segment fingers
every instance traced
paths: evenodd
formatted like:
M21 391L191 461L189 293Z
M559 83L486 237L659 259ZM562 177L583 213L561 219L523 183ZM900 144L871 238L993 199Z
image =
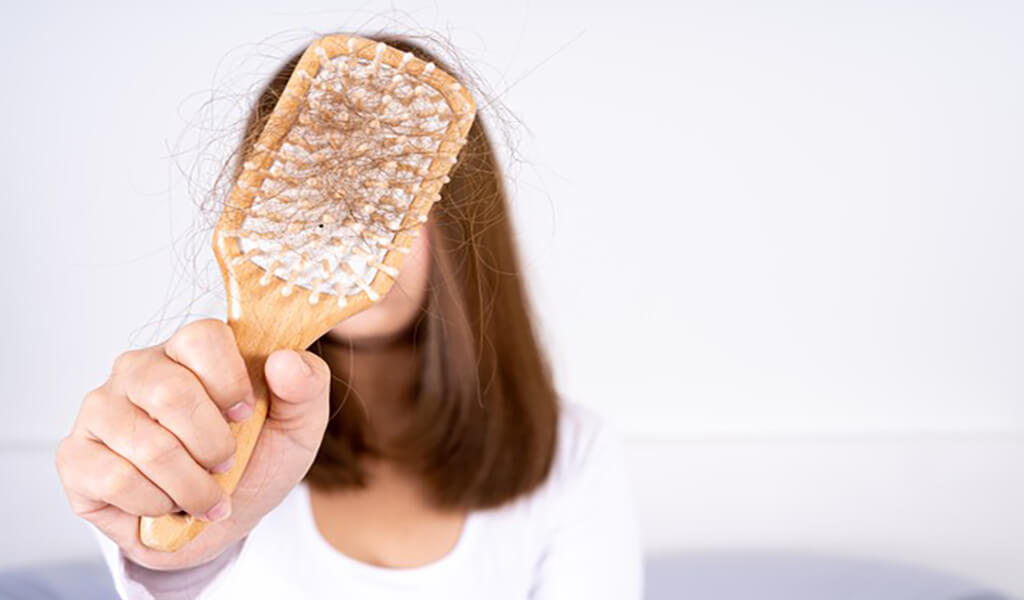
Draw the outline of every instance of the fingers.
M230 514L230 501L228 496L207 470L195 461L176 436L151 418L147 413L130 402L127 397L115 394L91 394L83 404L82 413L88 413L84 420L92 437L129 462L150 481L157 486L180 508L197 517L212 521L221 520Z
M160 352L150 352L144 356L131 376L127 376L119 383L120 391L131 401L177 437L196 461L211 471L217 473L227 471L233 463L236 446L235 439L226 420L217 405L208 396L204 387L191 371L167 358Z
M279 350L269 356L265 365L265 375L273 398L270 404L268 416L269 425L279 429L308 434L309 442L318 446L326 424L329 407L328 395L331 375L329 368L321 358L309 352L299 352L288 350Z
M173 512L178 508L170 497L150 481L129 462L98 441L77 436L67 438L58 449L58 468L75 512L86 518L98 510L110 505L132 515L159 516Z
M253 391L244 361L238 349L234 334L227 324L218 320L208 319L192 323L179 330L164 345L164 351L168 357L192 371L201 381L211 399L231 420L240 421L250 416L254 404Z

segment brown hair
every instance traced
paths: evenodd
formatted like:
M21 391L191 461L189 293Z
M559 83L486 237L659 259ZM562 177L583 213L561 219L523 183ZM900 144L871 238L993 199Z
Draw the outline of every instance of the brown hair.
M414 328L414 339L423 355L417 390L406 407L412 424L396 443L389 444L386 454L421 476L437 505L448 508L480 509L494 507L535 489L547 479L555 451L558 415L557 397L531 316L509 220L503 178L489 137L478 115L440 198L430 211L431 264L426 305ZM332 385L332 416L316 459L306 478L311 485L331 489L364 486L367 477L358 459L364 455L382 455L366 431L366 419L359 402L344 401L344 385ZM242 154L247 154L262 130L299 59L298 53L275 73L260 94L246 125ZM435 64L458 77L447 65L409 39L392 36L367 36Z

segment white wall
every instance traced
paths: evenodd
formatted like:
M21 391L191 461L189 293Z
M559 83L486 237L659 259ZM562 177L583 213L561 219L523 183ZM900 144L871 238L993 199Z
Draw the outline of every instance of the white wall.
M1021 180L1024 8L1009 1L938 6L928 2L786 3L729 2L489 3L443 0L401 3L401 13L378 1L344 9L327 2L176 3L167 7L28 4L7 11L0 76L8 85L0 100L5 136L0 192L9 215L0 221L7 293L0 297L5 333L0 355L8 400L0 404L0 464L23 491L0 498L0 524L16 534L0 541L0 565L89 553L89 542L62 506L49 452L69 428L81 395L102 380L114 355L131 344L147 343L181 320L193 279L204 280L206 233L191 228L193 201L183 173L201 157L220 158L247 89L315 32L386 26L444 31L527 128L519 133L513 187L517 219L538 307L565 394L599 408L628 435L647 544L652 550L751 545L847 552L906 560L974 576L1022 593L1024 462L1024 344ZM196 314L219 314L216 290L193 308ZM214 114L198 110L213 91L229 95ZM62 524L40 538L34 524Z

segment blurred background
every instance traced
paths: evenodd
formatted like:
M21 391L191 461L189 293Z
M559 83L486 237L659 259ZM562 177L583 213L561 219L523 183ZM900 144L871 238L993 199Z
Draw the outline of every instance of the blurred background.
M746 549L871 558L921 566L1024 595L1024 181L1024 5L1013 2L934 3L897 0L845 2L487 2L456 0L363 3L249 0L148 6L142 3L21 3L4 11L2 120L0 252L6 256L0 365L7 398L0 404L0 529L0 569L99 556L89 532L69 511L52 464L55 445L68 432L82 396L103 381L117 353L156 342L187 319L224 314L207 238L195 217L211 161L224 160L251 91L286 57L322 32L437 32L480 75L482 115L502 144L527 274L562 393L602 413L625 438L645 547L649 555Z

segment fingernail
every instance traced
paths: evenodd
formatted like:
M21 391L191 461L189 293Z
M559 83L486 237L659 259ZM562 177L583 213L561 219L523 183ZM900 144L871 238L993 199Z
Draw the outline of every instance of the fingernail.
M233 466L235 462L235 457L231 456L229 459L211 469L211 473L223 473L229 471Z
M309 376L313 374L313 371L311 367L301 355L298 352L290 351L294 358L293 360L297 361L304 376Z
M244 402L238 402L229 408L226 414L230 420L238 422L243 421L252 415L253 410L251 406Z
M203 516L204 521L217 522L226 519L231 513L230 499L226 497L219 502Z

